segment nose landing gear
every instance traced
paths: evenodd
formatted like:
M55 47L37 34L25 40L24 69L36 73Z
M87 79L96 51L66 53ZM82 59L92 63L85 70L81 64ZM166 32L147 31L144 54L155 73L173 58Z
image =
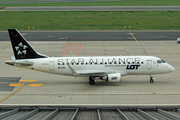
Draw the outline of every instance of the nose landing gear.
M154 83L153 76L150 75L150 83Z

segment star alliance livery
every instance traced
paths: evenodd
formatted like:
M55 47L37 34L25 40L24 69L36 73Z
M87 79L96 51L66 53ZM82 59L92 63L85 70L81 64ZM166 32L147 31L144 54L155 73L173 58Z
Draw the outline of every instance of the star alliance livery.
M15 57L13 57L13 60L9 60L5 62L6 64L18 67L49 73L62 75L75 76L85 76L89 77L89 83L90 85L94 85L96 80L99 79L109 82L119 82L121 81L121 77L127 75L150 75L150 82L153 83L154 81L152 77L152 75L156 74L160 74L172 72L175 70L171 65L167 63L163 60L157 57L151 56L101 56L95 57L97 56L85 57L77 57L75 56L71 53L73 57L49 57L45 55L41 54L37 52L33 48L19 32L15 29L8 29L9 34L11 41L11 42Z

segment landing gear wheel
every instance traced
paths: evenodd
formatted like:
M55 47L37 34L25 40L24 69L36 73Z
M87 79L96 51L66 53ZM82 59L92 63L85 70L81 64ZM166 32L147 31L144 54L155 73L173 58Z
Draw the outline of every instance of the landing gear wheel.
M178 44L180 44L180 41L177 41Z
M150 79L150 83L154 83L154 80L152 79Z
M94 79L95 81L95 77L94 76L90 76L89 79L89 83L90 85L94 85L95 83Z
M93 80L89 80L89 84L92 85L96 84L95 83L95 81Z

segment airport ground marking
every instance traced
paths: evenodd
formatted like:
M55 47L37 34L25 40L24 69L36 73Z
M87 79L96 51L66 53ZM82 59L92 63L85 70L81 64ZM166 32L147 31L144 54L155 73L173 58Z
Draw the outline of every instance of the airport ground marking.
M19 86L23 86L25 84L23 83L12 83L10 84L8 85L10 86L14 86L12 87Z
M19 80L19 82L37 82L39 80Z
M42 84L28 84L28 86L33 87L38 87L44 85Z
M20 35L24 36L25 35L29 33L23 33Z
M80 55L81 48L82 44L82 42L80 43L79 54L77 55Z
M61 55L62 55L65 48L67 44L67 41L66 44L65 44L61 53Z
M5 98L0 101L0 103L12 96L22 89L24 87L22 87L20 88Z
M0 50L0 53L2 51L10 45L9 43L8 45L7 45L3 48Z
M5 7L4 9L0 10L1 11L3 11L10 8L11 7Z
M129 33L135 40L138 44L143 50L146 55L148 55L144 48L142 46L137 40L134 36L133 33Z

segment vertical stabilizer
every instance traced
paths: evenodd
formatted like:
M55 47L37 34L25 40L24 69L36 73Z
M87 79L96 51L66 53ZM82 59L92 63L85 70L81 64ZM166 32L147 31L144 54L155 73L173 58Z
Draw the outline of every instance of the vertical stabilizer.
M46 58L47 56L40 54L33 49L33 47L31 47L31 46L21 34L15 29L8 29L9 34L12 46L16 60L19 59L29 59L42 58Z

